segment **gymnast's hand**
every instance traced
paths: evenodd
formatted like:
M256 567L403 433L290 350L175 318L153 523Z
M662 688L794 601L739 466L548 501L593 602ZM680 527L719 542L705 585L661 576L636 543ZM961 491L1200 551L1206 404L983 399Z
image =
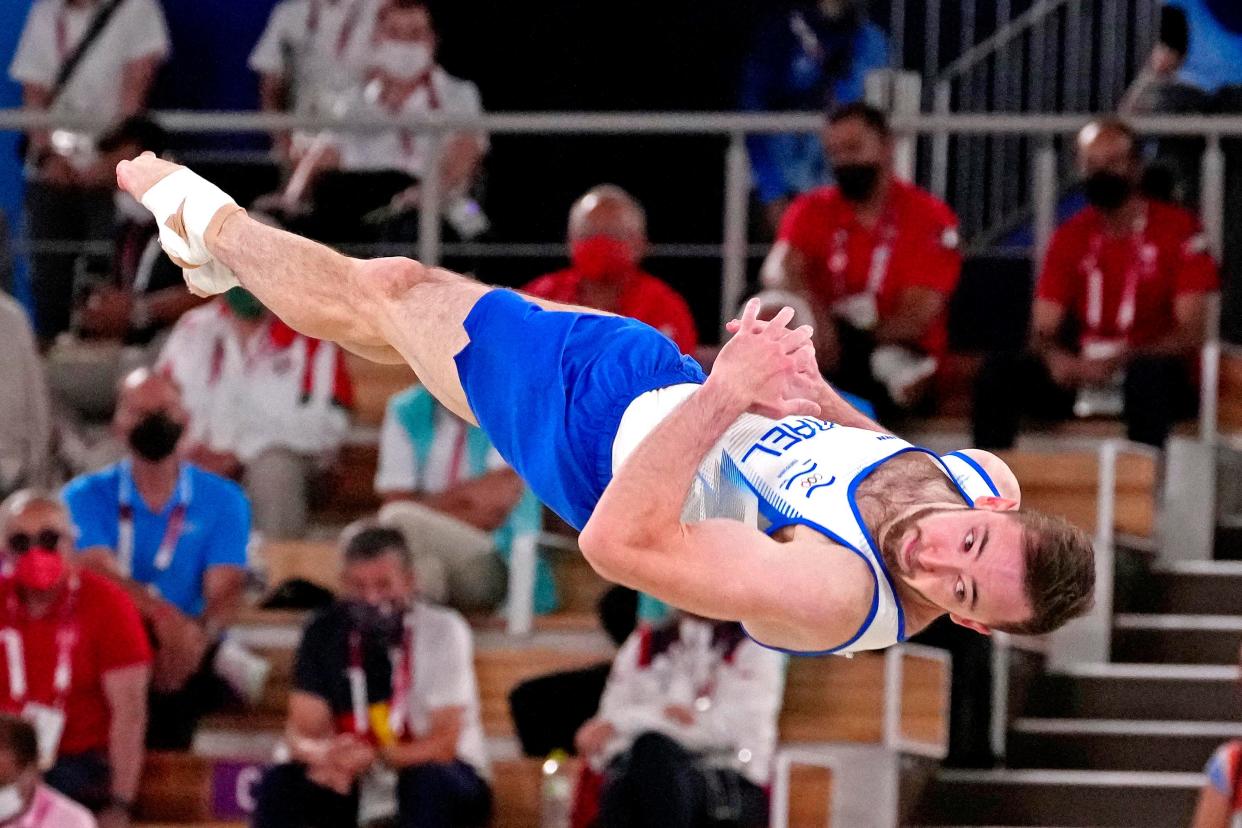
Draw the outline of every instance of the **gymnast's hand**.
M708 384L745 403L745 411L773 418L797 415L819 416L820 407L813 399L817 392L818 378L812 341L813 329L806 325L791 330L787 327L795 312L790 307L783 308L769 323L758 319L760 303L752 299L745 307L741 318L728 326L735 335L723 347L713 367Z
M160 180L181 168L181 166L160 158L148 150L133 160L122 160L117 167L117 182L121 189L140 201L145 193Z

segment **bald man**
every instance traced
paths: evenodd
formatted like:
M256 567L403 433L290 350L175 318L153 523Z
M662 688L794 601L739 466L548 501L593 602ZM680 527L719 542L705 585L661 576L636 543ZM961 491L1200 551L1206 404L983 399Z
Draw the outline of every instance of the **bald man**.
M1024 413L1046 421L1078 416L1122 415L1130 440L1161 447L1177 420L1190 416L1195 408L1194 360L1204 340L1209 299L1219 288L1218 273L1197 217L1178 206L1147 198L1138 191L1142 165L1136 135L1123 121L1107 119L1088 124L1077 136L1078 165L1087 206L1059 227L1051 240L1037 284L1030 347L1026 353L991 356L978 377L973 410L975 443L995 450L1012 446ZM1077 332L1075 339L1065 337L1066 322Z
M891 646L944 615L980 633L996 629L1029 634L1048 632L1089 608L1094 582L1093 549L1085 534L1060 520L1019 508L970 453L956 469L861 417L818 375L809 327L789 329L790 308L766 323L758 319L759 302L749 303L708 375L656 330L632 320L494 289L450 272L401 258L359 261L253 220L220 189L188 170L146 154L117 168L121 184L155 214L166 251L184 266L192 290L217 293L242 283L290 325L379 361L408 363L434 396L463 419L480 424L501 454L547 505L579 529L583 555L601 575L700 616L741 621L750 635L769 647L804 653L850 652Z
M228 690L211 680L213 659L218 665L243 663L231 646L220 659L215 642L239 610L245 583L250 524L250 506L239 484L183 462L177 453L188 417L177 384L164 375L140 368L121 379L113 425L115 436L128 447L123 461L68 482L63 493L78 531L76 541L80 563L125 587L153 632L156 657L150 731L150 746L165 749L188 749L198 718L228 697Z
M662 281L640 269L648 244L645 212L636 199L620 187L605 184L592 188L574 203L569 214L568 243L571 267L537 278L522 289L533 296L558 302L583 306L637 319L657 329L674 341L683 353L693 355L699 342L692 313L682 296Z

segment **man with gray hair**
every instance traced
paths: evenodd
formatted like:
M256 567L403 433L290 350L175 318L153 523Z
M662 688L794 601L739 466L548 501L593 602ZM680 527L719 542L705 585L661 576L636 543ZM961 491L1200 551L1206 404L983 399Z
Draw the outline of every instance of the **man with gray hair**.
M648 246L645 211L635 198L618 186L604 183L591 189L574 203L569 214L568 241L571 264L569 268L537 278L522 288L525 292L540 298L587 307L637 319L659 330L675 342L683 353L693 355L699 342L694 320L686 300L663 281L641 270L640 265Z
M399 828L444 828L485 824L491 811L490 774L482 728L470 629L459 613L415 600L416 582L410 553L399 530L363 521L346 529L342 537L342 599L316 616L305 629L296 657L286 732L290 761L270 769L259 785L252 825L256 828L340 828L394 816Z

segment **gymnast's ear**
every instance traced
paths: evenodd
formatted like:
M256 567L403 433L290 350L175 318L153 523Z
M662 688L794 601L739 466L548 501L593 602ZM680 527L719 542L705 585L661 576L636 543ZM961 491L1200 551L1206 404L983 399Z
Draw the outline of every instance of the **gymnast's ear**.
M984 635L990 636L992 632L991 628L977 621L965 618L950 612L949 617L954 623Z
M978 498L974 502L974 508L995 511L1010 511L1017 510L1020 505L1018 501L1007 498L988 495Z

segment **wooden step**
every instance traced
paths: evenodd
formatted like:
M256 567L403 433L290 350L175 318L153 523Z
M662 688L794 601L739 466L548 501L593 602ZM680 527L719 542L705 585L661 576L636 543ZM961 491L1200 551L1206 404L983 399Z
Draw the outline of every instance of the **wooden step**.
M1001 454L1021 483L1024 506L1062 516L1089 532L1095 531L1096 515L1096 501L1099 484L1098 454L1091 452L1047 452L1009 451ZM1115 523L1116 531L1141 537L1152 537L1156 502L1156 461L1150 456L1124 453L1119 456L1116 475L1117 491Z

